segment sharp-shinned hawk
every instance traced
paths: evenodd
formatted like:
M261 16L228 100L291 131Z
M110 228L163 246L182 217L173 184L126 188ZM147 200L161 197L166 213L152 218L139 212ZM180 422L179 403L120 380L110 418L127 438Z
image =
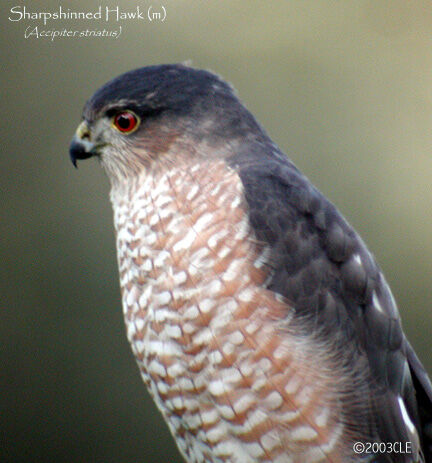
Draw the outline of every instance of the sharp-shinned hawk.
M183 65L161 65L141 68L124 74L107 83L89 99L69 151L73 162L96 155L110 179L123 307L127 335L144 380L187 462L279 463L432 462L432 389L430 380L402 330L396 305L382 272L359 236L330 202L310 182L277 147L236 96L232 88L215 74Z

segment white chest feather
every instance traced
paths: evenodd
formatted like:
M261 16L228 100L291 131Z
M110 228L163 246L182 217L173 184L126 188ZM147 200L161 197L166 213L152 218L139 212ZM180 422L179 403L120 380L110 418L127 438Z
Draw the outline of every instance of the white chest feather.
M204 422L217 422L220 417L216 411L204 411L209 405L208 382L222 356L212 342L220 329L227 326L232 320L236 303L224 294L224 282L215 266L223 269L231 267L226 279L234 278L234 267L244 260L244 253L234 256L235 241L243 241L248 232L248 225L239 208L240 200L239 184L236 174L219 165L220 171L214 170L216 188L195 181L199 166L191 168L189 173L174 170L156 179L151 177L145 178L137 189L117 199L113 196L122 300L128 338L138 362L143 378L158 406L167 419L172 432L177 435L177 444L189 461L219 461L210 456L209 438L216 445L226 433L216 429L209 434L199 430ZM239 287L251 280L245 275L236 283ZM233 443L229 450L234 452L237 444ZM185 430L189 433L179 437Z

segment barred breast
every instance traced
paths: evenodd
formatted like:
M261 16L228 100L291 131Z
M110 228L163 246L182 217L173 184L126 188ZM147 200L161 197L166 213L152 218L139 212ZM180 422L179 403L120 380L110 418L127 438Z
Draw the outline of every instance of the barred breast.
M347 444L349 429L340 419L343 402L338 394L346 385L334 386L335 369L341 368L331 355L329 346L319 345L312 335L298 330L298 323L293 323L293 309L288 301L266 289L268 248L256 240L250 228L240 180L236 172L228 167L224 161L196 161L160 172L149 172L123 188L119 186L110 193L114 209L122 300L128 338L144 381L168 425L185 460L189 462L274 462L350 462L353 454Z

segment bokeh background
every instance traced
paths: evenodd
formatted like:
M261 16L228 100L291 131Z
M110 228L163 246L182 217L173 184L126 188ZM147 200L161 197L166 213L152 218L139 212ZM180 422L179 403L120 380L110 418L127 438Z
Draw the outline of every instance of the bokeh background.
M81 162L77 172L68 160L68 144L79 121L83 103L103 82L129 69L148 64L192 60L195 66L215 70L235 85L241 97L279 145L312 180L336 204L364 238L384 270L398 302L406 332L428 370L432 373L432 185L432 5L430 1L350 1L258 0L146 1L69 1L61 6L77 11L95 11L98 6L128 10L166 7L166 21L50 21L45 28L42 20L9 21L11 7L21 4L16 1L2 0L0 8L1 69L0 180L1 195L0 336L0 462L181 462L173 443L144 388L125 337L120 302L108 183L96 161ZM68 29L117 30L122 24L121 38L24 38L25 28L38 26L40 30ZM57 11L59 1L25 1L27 12Z

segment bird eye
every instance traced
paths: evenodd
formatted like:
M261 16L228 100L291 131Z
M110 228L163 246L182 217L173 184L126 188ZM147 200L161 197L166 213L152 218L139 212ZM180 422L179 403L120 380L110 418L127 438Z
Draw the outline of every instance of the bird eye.
M123 133L130 133L136 129L139 123L138 117L130 111L124 111L115 115L113 119L113 124L116 129Z

